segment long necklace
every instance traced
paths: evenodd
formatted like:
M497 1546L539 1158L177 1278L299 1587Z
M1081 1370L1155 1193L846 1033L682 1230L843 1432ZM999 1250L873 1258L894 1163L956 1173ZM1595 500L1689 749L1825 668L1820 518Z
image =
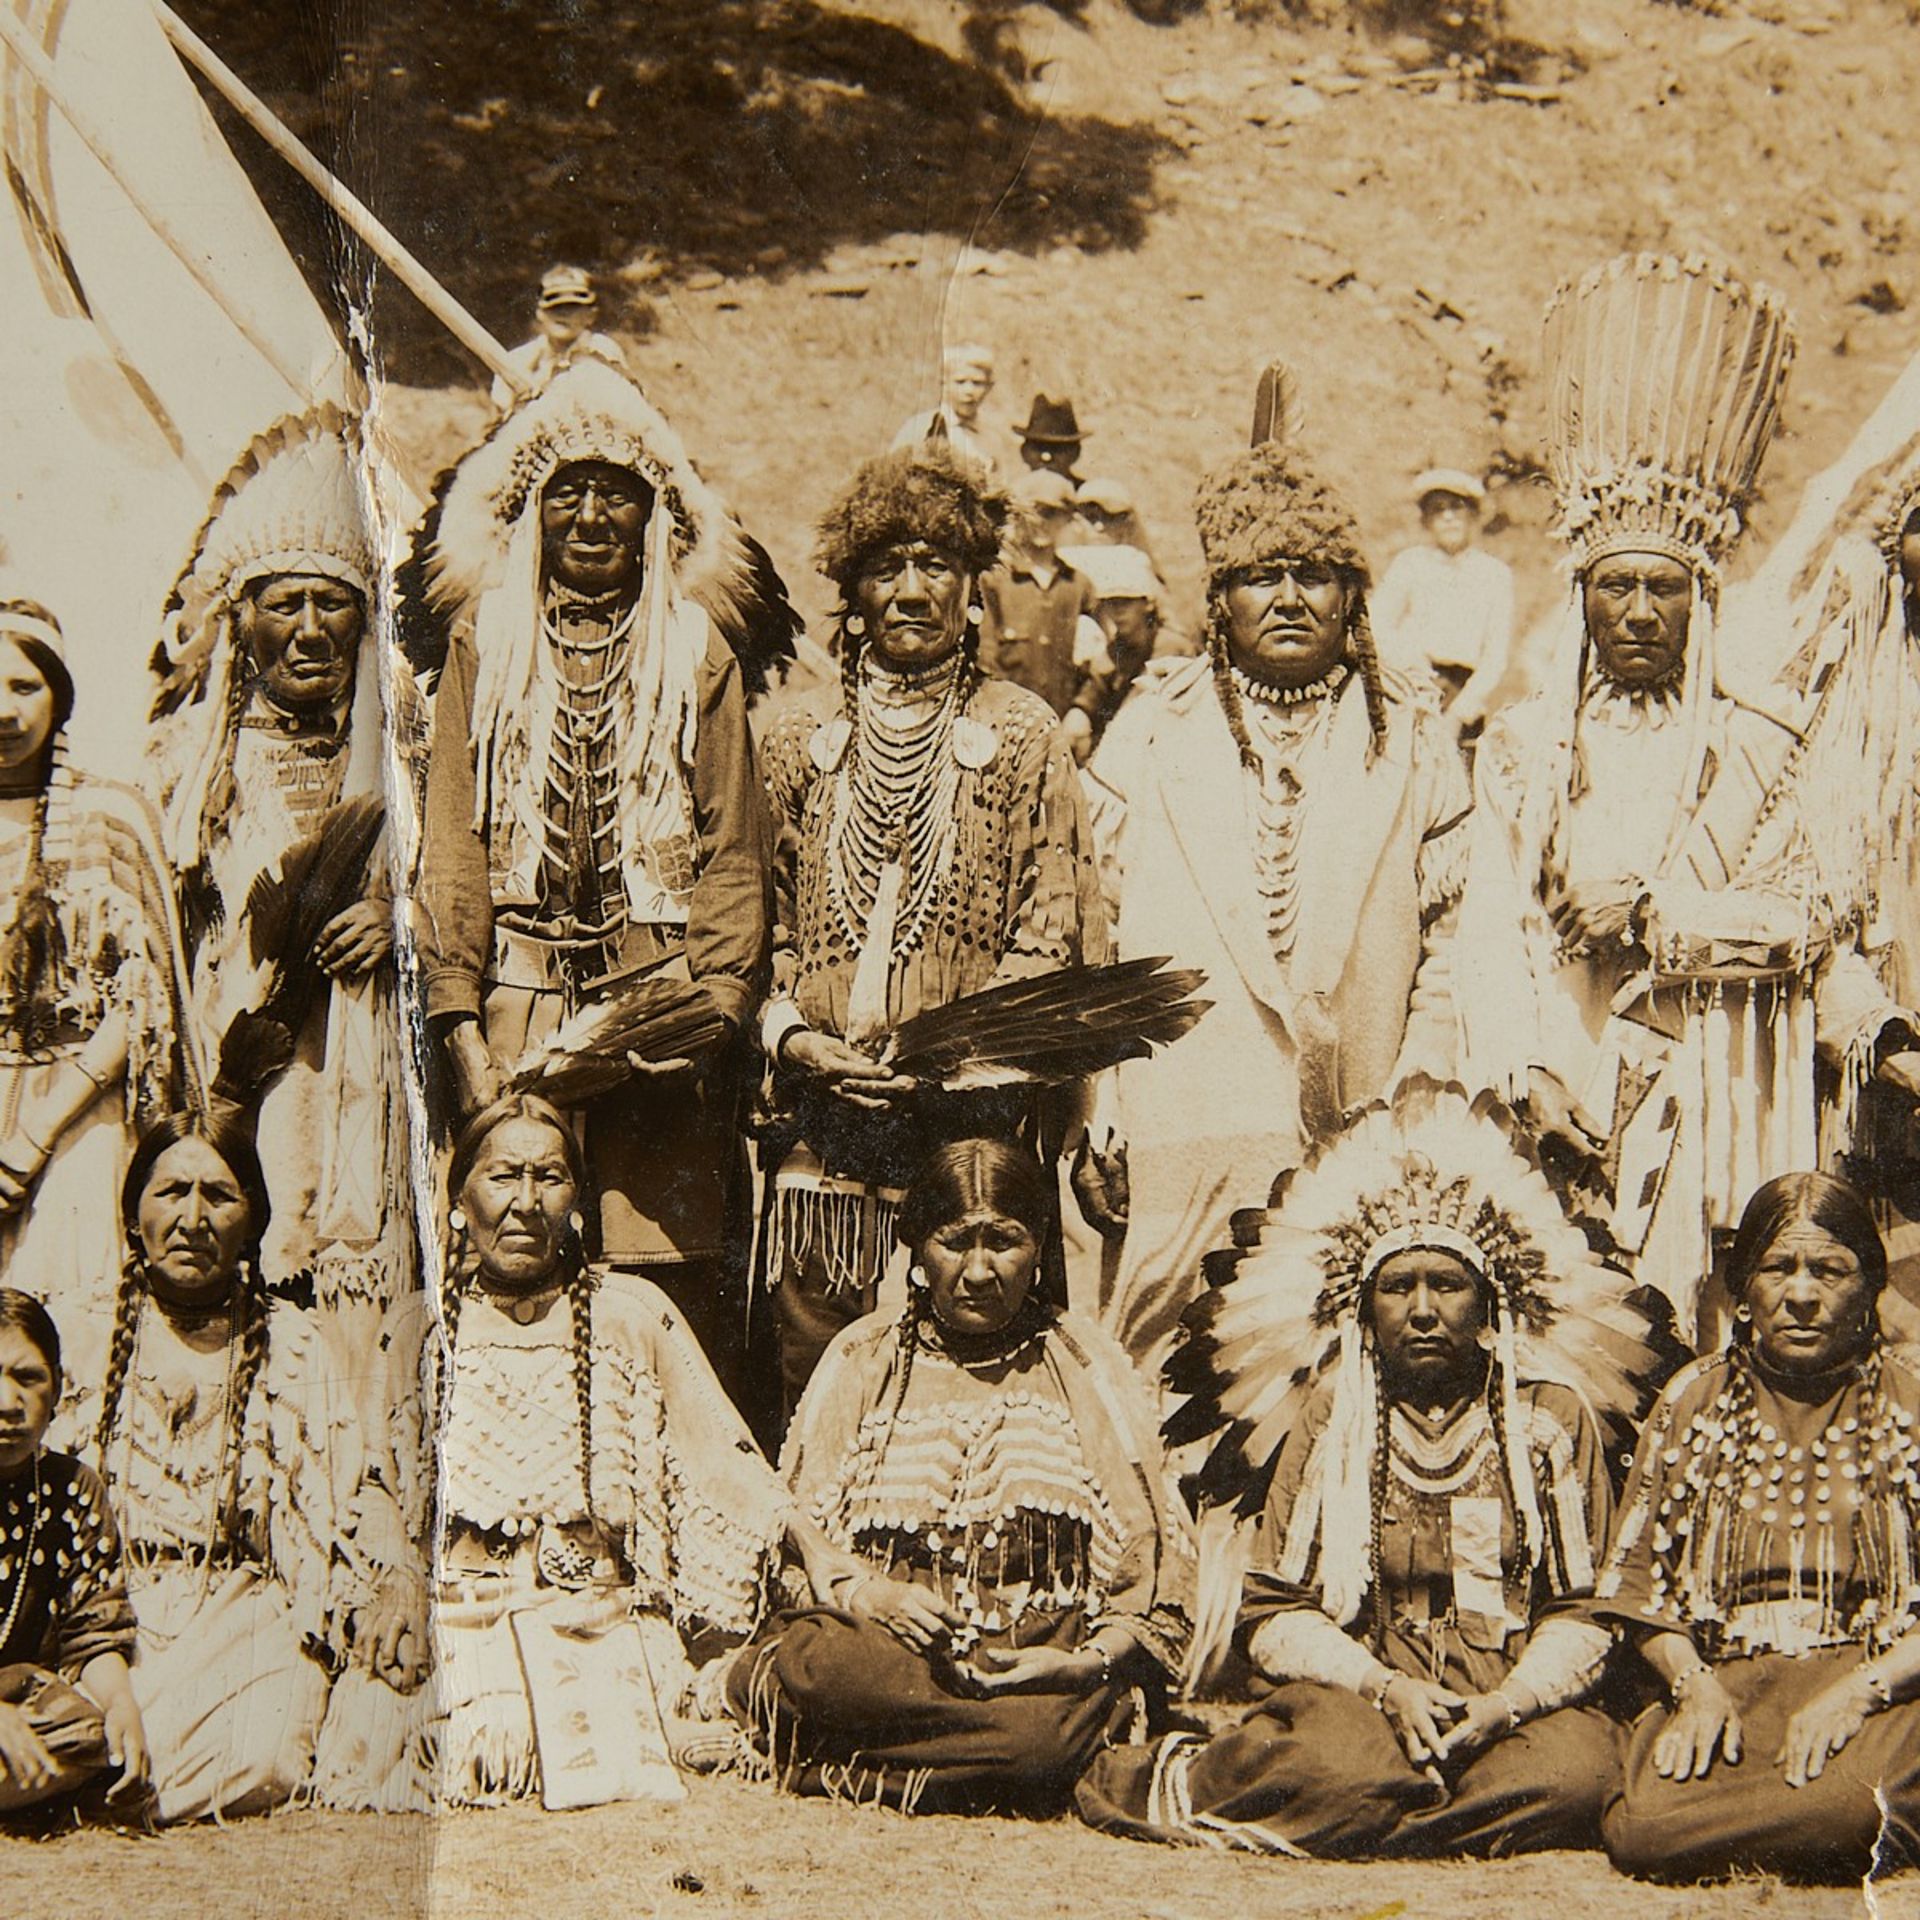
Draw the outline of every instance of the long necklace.
M857 948L864 942L886 864L899 860L905 867L904 899L896 924L893 952L909 953L918 943L934 900L951 867L959 820L958 796L960 767L950 745L967 683L963 661L958 656L926 675L895 676L864 659L860 666L853 747L838 775L828 832L827 883L830 902L847 942Z
M586 670L579 680L559 672L559 716L546 776L547 844L565 850L565 863L573 892L572 910L589 924L597 924L606 909L606 899L620 858L613 844L620 768L616 738L630 692L631 637L641 604L636 599L599 638L583 638L561 633L551 608L542 611L543 632L555 653Z
M33 1476L33 1509L21 1554L12 1598L4 1622L0 1627L0 1655L9 1647L24 1602L28 1580L43 1513L43 1492L40 1455L36 1449Z
M1288 959L1294 946L1299 908L1299 848L1309 802L1301 767L1311 744L1318 739L1336 705L1328 696L1346 677L1345 663L1338 663L1328 674L1305 688L1281 689L1255 680L1236 667L1230 667L1260 764L1252 783L1254 822L1253 851L1256 885L1262 901L1270 946L1278 959Z

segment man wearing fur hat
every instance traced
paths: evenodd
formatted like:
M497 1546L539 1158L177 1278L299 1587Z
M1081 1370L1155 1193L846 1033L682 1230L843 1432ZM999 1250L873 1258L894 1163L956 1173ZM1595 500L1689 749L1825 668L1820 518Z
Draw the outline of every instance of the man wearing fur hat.
M1737 636L1715 630L1720 575L1772 434L1794 339L1779 301L1701 261L1641 256L1617 258L1559 293L1547 319L1552 466L1573 563L1572 590L1543 688L1490 725L1477 761L1479 801L1456 968L1468 1078L1528 1104L1533 1125L1586 1158L1579 1192L1645 1281L1667 1293L1686 1333L1701 1319L1703 1280L1750 1192L1771 1176L1821 1162L1817 1071L1856 1086L1906 1029L1860 955L1812 797L1796 776L1800 733L1725 690L1721 649Z
M1105 958L1106 930L1073 759L1045 701L979 666L980 580L998 559L1006 504L979 467L936 445L898 450L862 466L820 522L817 563L838 589L842 687L813 692L785 710L763 747L779 840L776 874L782 942L761 1036L775 1073L765 1262L777 1295L783 1384L791 1405L834 1333L870 1309L895 1240L896 1206L907 1177L935 1144L969 1134L1010 1132L1027 1117L1025 1095L934 1095L880 1065L876 1040L910 1016L998 984Z
M641 1268L682 1294L704 1328L720 1273L737 1159L737 1075L730 1041L763 989L769 928L767 819L737 662L707 609L752 592L753 556L725 506L699 477L674 431L626 378L595 360L581 360L498 424L445 481L425 567L453 627L436 694L418 903L425 1014L444 1048L462 1118L490 1103L515 1061L538 1054L586 1009L617 1009L654 979L688 983L711 1037L661 1061L631 1049L624 1082L578 1107L599 1204L596 1242L607 1261Z
M1200 1283L1200 1257L1225 1237L1234 1210L1264 1201L1268 1180L1412 1068L1450 1069L1453 1031L1447 955L1469 802L1457 753L1436 711L1378 668L1366 612L1369 571L1351 509L1297 452L1266 442L1203 479L1196 503L1208 577L1208 652L1137 693L1114 722L1091 766L1122 957L1164 954L1206 971L1212 1011L1179 1046L1117 1070L1117 1143L1089 1157L1077 1181L1091 1219L1125 1239L1103 1289L1102 1316L1139 1361L1157 1363Z
M382 705L377 649L366 639L378 565L361 495L363 457L355 425L330 408L282 421L255 441L225 480L168 605L159 650L148 774L179 888L195 1022L209 1077L226 1093L260 1099L258 1139L273 1210L262 1259L271 1278L308 1277L322 1306L378 1313L415 1282L400 1028L391 963L393 907L382 826ZM279 1028L281 1052L221 1055L238 1016L263 1014ZM338 895L309 942L291 900L308 882Z

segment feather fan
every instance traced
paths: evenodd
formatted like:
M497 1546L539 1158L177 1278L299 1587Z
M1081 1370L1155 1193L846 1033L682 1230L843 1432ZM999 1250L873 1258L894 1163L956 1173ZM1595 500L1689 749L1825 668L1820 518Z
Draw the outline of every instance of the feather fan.
M559 1027L546 1043L528 1050L507 1072L511 1090L537 1094L561 1106L573 1105L615 1089L633 1077L629 1054L657 1063L700 1056L722 1042L730 1031L705 988L678 980L647 978L607 1001L584 1007Z
M910 1018L891 1032L883 1058L894 1071L954 1092L1031 1085L1065 1084L1130 1059L1144 1058L1190 1031L1212 1004L1193 997L1206 981L1201 970L1173 968L1165 956L1062 970L985 989Z
M313 959L323 930L337 914L366 897L374 851L385 824L384 803L375 795L362 795L343 800L329 810L316 829L294 844L276 866L255 877L242 907L251 956L256 966L271 963L273 972L260 1010L296 1034L326 978Z

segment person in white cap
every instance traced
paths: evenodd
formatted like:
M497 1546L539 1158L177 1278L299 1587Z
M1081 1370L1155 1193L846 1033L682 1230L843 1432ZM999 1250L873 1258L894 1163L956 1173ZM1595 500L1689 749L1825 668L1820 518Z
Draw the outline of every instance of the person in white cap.
M496 375L489 394L496 411L504 413L517 399L539 393L556 374L582 358L597 358L626 373L626 360L617 340L595 329L599 311L597 290L589 273L574 265L556 265L542 275L535 314L536 335L513 350L508 359L526 376L525 392L517 394L509 380Z
M1474 545L1487 493L1478 477L1459 469L1433 468L1419 474L1413 486L1427 540L1397 553L1382 579L1373 617L1384 663L1412 676L1431 676L1439 686L1445 708L1464 732L1483 723L1492 693L1507 664L1512 642L1514 586L1508 565Z
M981 411L996 379L992 350L979 344L962 344L948 347L943 354L943 387L941 404L930 413L922 411L911 416L901 426L891 442L892 451L942 441L957 453L983 467L990 479L998 479L998 464L981 425Z

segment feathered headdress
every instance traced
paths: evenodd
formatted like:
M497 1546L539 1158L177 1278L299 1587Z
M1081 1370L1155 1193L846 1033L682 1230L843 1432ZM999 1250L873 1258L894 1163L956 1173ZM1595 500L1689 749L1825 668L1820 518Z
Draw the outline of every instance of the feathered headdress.
M1744 511L1777 423L1781 395L1797 342L1790 317L1778 295L1748 286L1705 259L1640 254L1619 256L1557 291L1546 316L1544 353L1549 415L1549 466L1560 504L1562 528L1582 573L1611 552L1656 551L1711 575L1738 539Z
M625 373L595 358L578 360L499 422L442 480L438 500L416 541L412 594L440 616L500 586L513 570L514 549L536 534L540 493L562 465L600 460L635 473L653 490L655 523L649 530L648 558L664 552L677 592L700 604L740 659L751 690L763 688L769 671L792 658L799 622L772 561L697 471L676 431Z
M286 416L253 440L219 485L163 611L163 633L151 665L160 682L152 717L161 719L203 694L229 629L232 608L247 588L273 575L308 574L333 578L354 589L371 609L378 566L369 510L369 486L357 423L328 403L303 414Z
M1202 1498L1257 1512L1282 1444L1318 1388L1331 1385L1321 1550L1327 1610L1339 1619L1355 1616L1367 1583L1367 1515L1378 1409L1365 1308L1372 1277L1393 1254L1424 1247L1450 1252L1475 1274L1490 1295L1497 1391L1505 1396L1507 1463L1529 1554L1542 1549L1541 1515L1514 1395L1520 1380L1554 1381L1580 1394L1603 1425L1633 1417L1655 1364L1647 1318L1629 1297L1630 1277L1603 1264L1568 1220L1504 1106L1488 1093L1470 1101L1463 1089L1417 1076L1371 1108L1282 1180L1270 1207L1235 1219L1236 1246L1208 1258L1209 1289L1187 1310L1187 1336L1168 1364L1168 1384L1191 1397L1167 1425L1174 1444L1217 1437L1198 1479Z
M149 664L158 682L151 714L154 730L149 750L159 788L165 850L191 890L205 885L209 848L237 803L232 784L235 731L247 693L246 662L236 659L235 611L248 588L277 575L317 575L339 581L361 595L371 627L380 575L367 472L358 423L328 403L302 414L287 416L255 439L221 483L164 610L161 637ZM348 786L368 792L379 785L381 713L377 647L363 639L349 722L353 756Z

